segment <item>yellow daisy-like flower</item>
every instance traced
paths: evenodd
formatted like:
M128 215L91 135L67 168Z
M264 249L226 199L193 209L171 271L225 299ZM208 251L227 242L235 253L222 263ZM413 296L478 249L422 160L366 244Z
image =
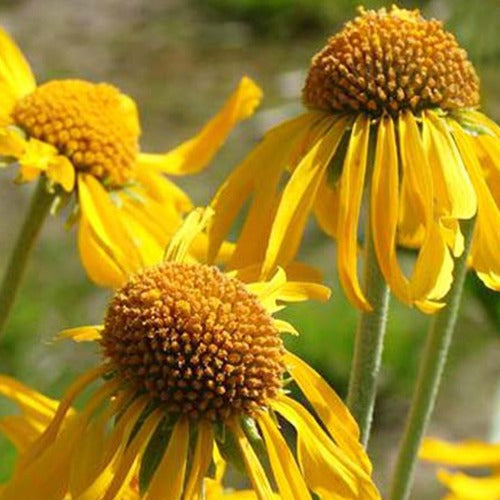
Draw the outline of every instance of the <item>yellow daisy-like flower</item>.
M48 189L55 190L63 205L74 192L75 209L69 221L79 220L78 243L83 264L90 278L100 285L119 286L131 271L160 260L169 238L181 223L183 214L193 208L188 196L162 174L183 175L198 172L208 164L235 124L251 115L261 99L261 91L250 78L243 78L234 93L214 118L209 121L196 136L164 154L150 154L141 152L139 147L140 127L137 109L133 100L111 85L80 80L53 80L38 86L27 62L18 48L5 32L0 30L0 154L3 158L3 165L16 162L20 165L20 181L31 181L43 174L49 180ZM199 256L204 247L199 244L197 250Z
M476 109L479 103L478 78L464 51L438 20L424 20L417 10L410 11L394 7L388 10L361 10L360 16L345 25L312 60L303 92L303 100L308 112L269 131L258 146L232 173L220 188L212 203L216 213L210 232L212 258L246 199L253 196L241 237L231 261L235 268L259 260L263 263L263 276L269 276L278 265L285 265L296 254L309 213L313 212L323 230L337 240L339 277L350 301L363 310L371 310L358 281L358 229L364 189L369 186L366 203L369 208L372 238L380 268L393 293L406 304L415 304L427 313L439 309L452 281L453 258L463 253L464 243L459 221L477 217L470 262L487 287L500 290L500 204L499 127ZM407 276L399 264L396 250L398 245L419 249L411 276Z
M438 470L438 478L451 491L442 500L500 500L500 443L495 444L478 441L466 441L459 443L451 443L436 439L429 438L424 440L419 454L421 459L457 468L476 469L483 470L488 469L492 472L491 476L482 474L473 476L458 472L452 473L444 469Z
M169 245L164 263L133 276L115 295L108 307L103 326L72 329L62 335L80 341L96 341L101 347L104 362L77 379L67 391L43 432L21 456L11 480L3 486L1 499L31 498L114 499L129 491L132 478L138 477L140 497L151 499L199 499L204 479L209 473L214 447L245 470L257 498L269 500L275 493L261 460L268 460L280 497L300 500L311 498L312 491L321 498L377 499L379 494L371 479L371 464L359 441L359 431L356 423L338 396L312 368L284 348L280 332L295 332L293 325L271 316L288 302L310 298L327 299L330 291L322 285L289 281L281 269L269 281L245 284L241 279L245 272L225 274L214 267L185 261L190 244L207 222L207 212L197 212L190 215ZM284 377L287 372L310 402L321 424L301 405L287 394ZM100 379L105 381L90 396L81 413L70 413L75 399ZM297 460L281 433L279 419L288 422L296 431ZM4 379L4 386L11 387L10 379Z

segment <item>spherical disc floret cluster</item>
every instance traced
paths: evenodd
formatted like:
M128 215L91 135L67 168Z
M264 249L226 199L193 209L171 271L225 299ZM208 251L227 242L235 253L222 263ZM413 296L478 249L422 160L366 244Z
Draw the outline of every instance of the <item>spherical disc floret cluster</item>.
M393 6L391 10L361 10L361 15L345 25L342 31L330 38L327 44L313 59L303 91L303 102L310 108L334 112L351 111L358 112L362 111L377 117L385 112L395 115L399 110L408 109L414 112L429 108L448 110L477 106L479 99L479 83L476 73L465 52L458 44L454 36L444 30L441 21L423 19L418 10L410 11Z
M131 178L138 151L139 126L135 103L113 86L103 83L97 84L80 80L55 80L39 86L36 90L19 101L13 110L12 117L15 123L30 136L53 145L62 155L67 156L78 171L87 172L102 180L106 179L113 185L121 185Z
M155 402L171 412L186 414L193 418L207 418L211 420L223 420L235 414L253 414L280 391L284 369L282 341L270 315L260 303L257 297L247 291L241 282L220 272L217 268L199 264L166 262L158 267L146 271L132 278L112 299L105 319L102 341L103 351L117 369L117 373L131 383L136 390L148 393Z

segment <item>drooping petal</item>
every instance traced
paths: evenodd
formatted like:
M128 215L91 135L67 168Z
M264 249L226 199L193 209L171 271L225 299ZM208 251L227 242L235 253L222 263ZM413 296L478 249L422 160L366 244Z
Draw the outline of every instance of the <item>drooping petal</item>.
M108 365L99 365L99 366L85 373L76 379L73 383L67 390L57 409L56 413L44 432L30 450L28 454L23 458L23 463L29 463L35 460L55 439L60 429L62 423L72 405L75 398L91 383L109 370Z
M10 113L18 100L34 91L36 87L36 82L30 67L19 48L4 30L0 28L0 117L6 121L10 121Z
M407 194L411 198L416 218L424 229L423 239L410 281L410 290L411 298L419 308L428 313L436 310L442 305L431 301L441 299L447 292L452 282L453 260L448 249L444 231L434 215L434 181L431 174L431 168L427 159L415 119L411 113L401 113L399 122L400 150L404 176L406 180Z
M209 228L209 237L210 245L208 255L209 262L213 261L237 214L253 190L258 189L262 182L266 183L270 179L270 184L276 183L280 173L284 171L290 159L290 155L293 148L314 123L319 119L318 113L309 112L278 126L268 132L260 143L231 173L218 190L211 203L215 216ZM256 259L252 258L242 265L254 264ZM261 241L262 237L261 228L256 236ZM274 203L274 196L267 202ZM266 234L266 226L262 230ZM270 207L265 205L266 210ZM255 211L260 207L256 206Z
M212 426L207 420L201 420L197 426L198 432L196 444L191 466L190 474L186 486L184 494L184 498L195 498L195 495L199 493L201 489L203 480L206 474L212 460L213 440L213 435Z
M291 500L306 500L311 497L303 477L299 469L294 457L285 440L281 435L275 423L267 412L263 412L256 418L263 435L267 452L280 495L282 499Z
M396 248L396 243L399 208L399 184L398 163L396 139L393 120L388 116L382 118L379 123L374 165L371 184L371 206L370 210L371 218L372 236L378 262L383 275L391 290L397 297L405 303L410 304L411 300L409 283L398 262Z
M300 404L285 396L280 396L271 403L272 408L293 425L297 432L297 446L300 464L308 487L323 499L357 498L370 499L379 499L380 496L373 482L361 463L352 460L344 450L336 446L307 411Z
M184 479L187 462L187 456L189 440L189 421L185 418L180 417L174 427L169 442L168 446L153 476L145 496L145 500L163 500L166 498L173 500L180 500L184 484Z
M427 157L431 159L433 176L436 208L440 216L464 219L468 219L475 215L477 208L477 203L475 191L457 148L446 125L446 120L439 118L433 111L427 111L422 114L423 126L422 134L424 147Z
M315 132L315 141L308 151L295 168L283 192L271 231L263 265L262 274L265 277L272 273L278 265L286 265L292 260L298 249L300 243L307 217L311 210L321 181L343 135L348 122L347 117L339 117L332 126L330 120L324 120Z
M159 410L155 410L147 417L143 424L126 449L117 467L110 485L102 499L105 500L114 500L120 496L130 483L132 476L135 471L135 466L138 462L139 458L142 456L147 445L158 425L164 416L163 412Z
M352 459L358 461L368 473L371 473L371 464L359 440L359 427L346 406L341 399L322 378L319 374L298 357L287 351L284 358L288 371L306 397L334 440L350 455Z
M328 182L328 176L324 176L319 186L315 200L313 210L319 225L326 234L333 238L337 238L337 231L340 196L340 187L339 182L332 186Z
M343 167L343 171L340 180L340 198L338 220L337 255L339 278L349 300L362 310L371 311L371 306L367 301L360 287L358 278L357 263L358 244L357 240L358 234L358 226L362 195L364 186L370 128L370 120L362 114L355 121Z
M251 116L262 98L262 90L249 78L244 76L233 94L224 105L214 118L209 121L197 135L163 155L140 154L139 159L140 164L148 164L168 174L175 175L193 174L203 169L212 159L231 131L238 122L246 119Z
M102 243L112 252L112 256L120 266L128 273L136 272L142 267L142 263L140 255L137 248L122 221L117 208L113 203L105 190L96 178L90 175L84 174L78 175L78 194L83 217L87 219L91 228Z
M102 456L97 465L92 478L87 480L88 483L84 491L78 491L78 500L91 500L102 497L112 482L126 448L130 440L131 433L136 427L139 419L143 413L147 403L147 398L143 397L139 397L134 400L126 409L106 440L103 446ZM122 408L122 404L116 404L118 411Z
M125 270L121 269L111 253L97 237L91 227L86 218L82 216L78 230L78 247L82 264L86 272L92 281L97 284L103 286L109 286L116 288L125 283L127 274Z
M240 426L239 422L235 421L231 421L230 427L235 437L242 455L242 457L246 467L246 471L259 500L266 500L273 497L273 492L265 472L259 461L257 456Z
M475 230L471 252L472 264L478 275L487 287L500 291L500 233L498 229L500 225L500 210L487 186L475 151L473 139L467 136L458 125L454 125L454 136L477 193L478 205L478 210Z

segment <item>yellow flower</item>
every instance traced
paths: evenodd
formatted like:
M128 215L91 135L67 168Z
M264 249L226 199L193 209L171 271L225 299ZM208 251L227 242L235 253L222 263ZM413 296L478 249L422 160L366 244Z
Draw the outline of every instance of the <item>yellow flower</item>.
M16 162L20 165L20 181L32 181L42 174L48 179L48 189L56 192L60 206L64 205L74 192L74 210L68 222L79 221L78 243L83 264L90 278L100 285L119 286L129 272L159 260L170 237L182 221L182 215L193 207L189 197L162 173L177 176L198 172L208 164L235 124L251 115L261 98L261 91L250 78L243 78L234 93L214 118L207 123L196 136L164 154L150 154L141 152L139 147L140 127L137 109L133 100L111 85L80 80L53 80L37 86L30 68L19 49L4 31L0 30L0 153L3 165ZM204 245L194 249L199 255Z
M491 469L492 474L488 476L483 475L473 476L467 475L460 472L451 473L443 469L438 471L438 478L451 491L443 500L500 500L500 443L492 444L479 441L466 441L459 443L450 443L436 439L427 438L423 443L419 454L421 459L457 468Z
M103 362L78 378L67 391L42 434L21 455L12 478L3 487L1 499L31 498L115 499L130 489L131 480L138 475L141 496L148 499L197 499L211 463L215 446L224 457L242 465L258 499L271 499L275 493L259 457L264 456L268 459L279 494L285 498L305 500L314 492L322 498L376 499L379 495L371 479L371 465L359 441L359 430L353 418L338 396L312 368L284 348L279 332L296 332L291 325L271 315L284 307L283 302L304 300L311 297L326 300L330 291L322 285L288 281L281 269L269 281L245 284L238 273L224 274L214 267L184 261L190 244L207 222L207 212L193 212L172 240L163 263L133 276L115 295L108 307L103 326L71 329L62 335L80 341L96 341L101 347ZM287 394L284 377L286 371L306 397L322 423L318 423L306 409ZM296 431L297 460L280 431L281 421L287 421ZM81 412L69 414L76 398L84 391L90 394ZM98 380L104 380L98 388L89 389ZM16 386L5 377L4 387Z
M337 261L340 280L350 301L363 310L372 309L360 287L357 271L359 222L364 188L370 186L366 201L370 214L372 238L381 271L394 294L406 304L415 304L428 313L440 308L452 281L453 258L463 253L464 243L459 224L461 220L477 217L470 262L487 287L500 290L500 207L499 127L476 109L479 103L478 78L464 51L438 21L423 19L418 11L409 11L395 7L388 10L361 10L361 15L345 25L312 60L303 92L303 101L309 111L270 130L258 146L231 174L220 188L212 203L216 215L209 232L212 258L246 199L252 197L246 221L230 264L236 268L260 259L264 278L269 276L277 265L286 265L296 254L309 213L314 213L322 229L338 243ZM396 250L398 245L419 249L411 276L406 275L399 263Z

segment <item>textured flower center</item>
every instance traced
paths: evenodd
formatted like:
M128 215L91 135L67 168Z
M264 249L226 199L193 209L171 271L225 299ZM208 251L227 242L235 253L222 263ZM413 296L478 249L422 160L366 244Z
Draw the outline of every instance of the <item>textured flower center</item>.
M389 12L385 9L361 11L361 15L345 25L342 31L329 39L328 43L313 59L303 91L304 102L310 108L336 112L341 111L363 111L375 116L388 112L393 115L403 109L410 109L415 112L428 108L438 107L445 110L477 106L479 101L479 83L475 71L464 50L460 48L454 36L443 29L442 23L436 20L424 20L418 10L409 11L393 7Z
M13 110L13 121L30 136L55 146L61 154L67 156L78 171L87 172L114 185L121 185L131 178L138 151L138 138L140 133L136 108L134 102L113 86L101 83L97 84L79 80L55 80L40 86L31 94L20 100Z
M284 369L282 341L271 317L255 296L247 291L242 283L221 273L218 269L204 265L167 263L133 277L115 296L108 309L102 339L103 353L113 361L119 373L140 391L149 393L156 402L165 406L168 411L186 414L193 418L225 419L234 414L252 414L280 391Z

